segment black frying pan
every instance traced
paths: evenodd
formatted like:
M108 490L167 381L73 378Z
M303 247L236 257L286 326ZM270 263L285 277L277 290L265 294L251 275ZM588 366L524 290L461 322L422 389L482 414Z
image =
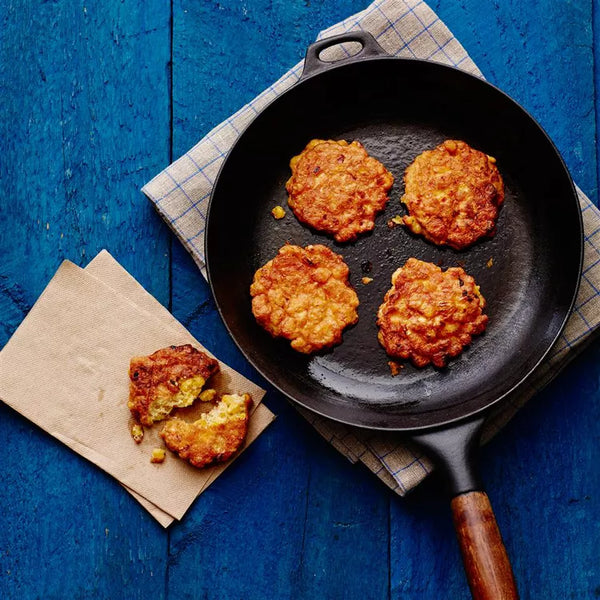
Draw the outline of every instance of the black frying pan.
M246 357L272 384L297 403L321 415L358 427L404 432L427 449L448 473L453 497L453 512L473 595L482 598L516 597L512 574L489 503L474 474L473 457L482 423L491 408L517 389L543 359L559 335L571 311L579 284L582 256L582 224L576 193L563 161L544 131L521 107L495 87L460 70L430 62L389 57L366 33L356 32L317 42L308 48L302 79L260 112L236 142L220 172L209 206L206 234L207 269L215 300L228 330ZM487 331L445 368L416 368L407 363L399 376L391 377L386 354L377 341L376 314L394 270L412 256L447 267L461 265L481 286L490 319ZM294 352L287 341L274 339L257 325L251 312L249 289L255 270L271 259L286 242L302 245L321 242L342 255L351 269L351 281L360 297L359 322L344 333L344 342L330 351L309 357ZM507 189L495 236L461 252L433 245L401 228L389 229L385 224L393 216L404 212L399 201L404 170L418 154L449 138L461 139L495 157ZM289 209L284 220L274 221L270 211L277 204L287 207L286 181L290 174L288 163L312 138L358 140L396 176L386 211L377 218L374 232L343 245L298 223ZM360 53L332 64L318 58L325 48L345 41L361 42ZM365 287L360 280L366 273L375 280Z

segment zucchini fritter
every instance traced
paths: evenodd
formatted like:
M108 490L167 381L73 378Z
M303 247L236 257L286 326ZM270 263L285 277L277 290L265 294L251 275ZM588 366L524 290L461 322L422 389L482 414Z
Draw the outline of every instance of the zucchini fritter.
M392 187L394 178L379 161L369 155L359 141L352 142L315 139L309 142L305 149L290 161L292 175L286 184L289 206L300 221L316 229L333 235L336 241L344 242L356 239L357 235L373 229L376 214L384 209L388 199L387 192Z
M226 461L240 448L246 436L248 427L249 411L253 401L248 393L243 395L223 395L219 403L208 412L201 415L197 421L190 423L178 418L172 418L167 421L160 434L168 449L174 452L194 466L200 468L213 464Z
M463 141L447 140L436 148L421 153L406 170L404 177L405 192L401 200L408 208L409 215L403 217L404 223L416 234L421 234L430 241L439 245L446 245L459 250L469 246L482 237L494 236L499 209L504 199L504 187L502 178L495 164L495 159L471 147Z
M483 312L485 301L473 279L460 267L449 268L444 272L436 265L410 257L404 266L396 270L392 276L392 288L387 292L378 312L379 339L389 356L411 360L418 368L432 363L438 367L443 367L448 357L454 357L461 353L464 347L471 343L472 335L483 333L489 318Z
M215 373L219 371L219 362L188 344L180 346L172 346L158 350L149 356L131 358L129 371L130 383L130 392L128 406L137 422L149 427L154 423L165 418L173 408L190 406L199 395L207 380Z
M250 290L252 298L252 311L258 323L274 337L282 337L291 340L291 347L302 353L311 353L341 342L343 329L359 320L356 310L359 303L357 295L348 282L349 270L342 257L323 245L310 245L305 248L293 245L282 246L276 257L256 271Z

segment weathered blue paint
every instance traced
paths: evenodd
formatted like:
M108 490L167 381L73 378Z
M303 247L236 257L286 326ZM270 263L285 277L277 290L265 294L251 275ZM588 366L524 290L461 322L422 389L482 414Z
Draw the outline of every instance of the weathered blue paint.
M163 2L86 4L14 2L1 6L0 80L2 103L0 178L0 346L6 342L63 258L83 264L101 247L107 248L210 349L241 372L262 382L226 335L204 279L138 191L142 183L299 60L318 31L367 5L356 0L231 0L196 2L177 0L170 6ZM1 404L0 435L3 445L0 473L0 598L208 598L349 598L468 598L444 492L434 477L405 499L397 498L363 468L350 465L324 442L281 396L268 387L267 404L279 415L275 423L192 507L182 522L164 531L114 481ZM597 462L600 427L600 343L596 342L554 383L527 406L482 453L481 467L524 599L594 598L600 595L600 469ZM455 33L489 79L520 101L550 133L580 186L597 201L596 91L598 22L595 5L585 1L521 3L516 0L435 0L431 5Z
M169 233L139 193L139 186L168 160L169 100L166 66L169 59L169 9L161 2L110 4L10 2L1 6L0 78L2 89L0 184L0 264L0 345L4 345L64 257L84 265L100 248L107 247L161 300L168 300ZM164 598L168 540L161 528L116 482L6 407L0 404L0 437L5 454L1 469L0 566L0 598ZM42 381L38 393L45 394Z

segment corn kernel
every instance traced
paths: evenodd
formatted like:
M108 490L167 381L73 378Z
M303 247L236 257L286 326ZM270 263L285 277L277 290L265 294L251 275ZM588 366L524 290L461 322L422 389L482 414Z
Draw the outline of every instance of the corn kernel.
M389 228L393 228L397 226L403 225L404 222L402 216L398 215L395 216L388 220L387 225Z
M210 402L213 400L217 393L215 389L205 389L199 396L199 400L203 402Z
M457 145L455 141L453 140L447 140L444 144L446 148L451 155L455 154L457 150Z
M152 450L152 453L150 461L150 462L155 463L162 463L165 459L166 454L164 449L162 448L156 448Z
M285 211L282 207L278 205L273 208L271 212L274 218L280 220L278 219L282 219L285 215Z

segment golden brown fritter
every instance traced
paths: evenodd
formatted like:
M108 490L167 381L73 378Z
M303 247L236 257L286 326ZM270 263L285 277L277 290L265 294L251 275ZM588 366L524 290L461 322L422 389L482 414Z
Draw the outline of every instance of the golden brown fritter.
M415 234L422 234L425 238L438 245L447 245L456 249L463 249L483 237L493 237L499 209L504 199L504 186L494 158L472 148L463 141L447 140L436 148L420 154L406 170L404 177L405 193L401 200L408 207L409 215L403 217L404 222Z
M200 468L216 463L228 460L241 446L246 436L248 428L249 410L252 404L251 397L247 394L242 395L223 395L220 401L210 412L202 414L196 422L189 423L178 418L172 418L168 420L160 434L167 447L194 466Z
M290 164L292 175L286 184L289 205L298 219L313 228L333 235L336 241L344 242L356 239L357 235L373 229L376 214L384 209L388 199L387 192L392 187L394 178L379 161L369 156L359 141L352 142L314 139L308 144L301 154L292 158Z
M286 245L280 249L276 257L256 271L250 290L252 298L252 311L258 323L275 337L283 337L291 340L291 347L302 353L311 353L341 342L343 329L359 320L356 310L359 303L358 297L348 281L349 270L342 257L322 245L310 245L305 248L293 245Z
M206 381L215 373L219 371L219 365L217 361L188 344L180 346L172 346L158 350L149 356L131 358L129 371L130 383L130 392L128 406L135 420L145 426L152 426L152 424L165 418L174 407L190 406L199 395Z
M460 267L449 268L444 272L436 265L409 257L405 265L395 271L392 277L392 288L387 292L378 312L379 340L390 356L411 360L416 366L421 367L431 363L439 367L444 366L447 358L457 356L471 341L473 335L480 334L485 330L488 318L483 312L485 301L473 279Z

